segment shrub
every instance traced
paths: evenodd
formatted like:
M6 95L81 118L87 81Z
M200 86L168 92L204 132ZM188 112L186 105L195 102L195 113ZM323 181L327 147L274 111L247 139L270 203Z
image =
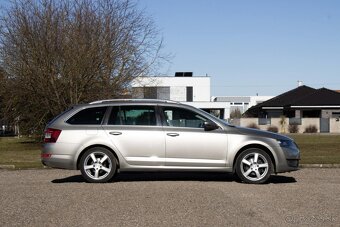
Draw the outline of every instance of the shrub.
M258 125L255 123L251 123L246 127L250 128L259 129Z
M310 125L306 127L304 132L307 133L317 133L317 127L314 125Z
M281 117L280 115L280 119L279 123L281 127L281 131L279 132L285 133L286 131L285 130L285 126L287 122L286 123L286 118L283 114Z
M242 113L241 113L240 109L236 108L238 109L233 110L230 114L230 118L232 119L236 119L234 118L238 119L242 117Z
M268 131L276 133L278 132L278 127L274 126L270 126L267 128L267 132Z
M292 124L288 126L288 129L289 133L298 133L299 131L299 126L296 124Z

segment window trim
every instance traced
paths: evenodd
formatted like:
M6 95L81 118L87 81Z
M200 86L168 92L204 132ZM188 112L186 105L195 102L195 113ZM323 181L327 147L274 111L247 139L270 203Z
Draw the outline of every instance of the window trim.
M109 106L85 106L82 108L80 108L76 111L72 113L70 113L68 117L64 119L64 123L68 125L85 126L98 126L103 125L105 117L109 108L107 107ZM105 113L103 115L101 122L98 124L71 124L68 122L67 121L74 116L80 112L87 109L99 108L102 107L106 108Z
M107 118L106 118L104 123L102 124L112 127L116 126L119 127L157 127L162 126L157 106L159 105L151 104L122 104L120 105L112 105L108 106ZM144 107L152 107L154 110L155 111L156 123L155 125L128 125L122 124L122 120L120 116L120 123L119 125L111 124L108 123L113 107L118 107L119 109L119 111L121 111L121 107L139 107L137 106Z
M211 121L218 125L220 125L216 123L216 122L198 112L191 109L182 107L174 106L167 106L163 105L165 106L159 106L159 113L161 117L161 122L163 127L167 128L176 129L188 129L193 130L193 129L201 131L203 130L204 132L204 128L192 127L187 127L175 126L171 126L167 125L165 118L164 111L165 108L173 108L182 109L193 112L202 117L208 121Z

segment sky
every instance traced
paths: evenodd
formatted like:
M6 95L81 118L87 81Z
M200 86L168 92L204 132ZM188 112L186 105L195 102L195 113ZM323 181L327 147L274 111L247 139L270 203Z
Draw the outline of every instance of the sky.
M203 76L207 75L211 77L211 95L220 96L277 95L296 87L299 79L305 85L317 88L323 87L340 90L340 1L336 0L242 0L139 0L138 5L146 14L152 18L164 39L164 53L172 53L171 63L163 65L160 69L161 74L172 76L177 72L193 72L195 76Z
M331 89L340 90L340 0L334 0L135 0L139 9L144 10L146 15L152 18L155 24L164 40L164 53L172 55L170 63L161 65L159 72L163 75L173 76L177 72L193 72L195 76L211 76L211 95L220 96L277 95L295 88L299 79L305 85L317 88L325 87ZM8 0L0 0L0 6L8 5Z

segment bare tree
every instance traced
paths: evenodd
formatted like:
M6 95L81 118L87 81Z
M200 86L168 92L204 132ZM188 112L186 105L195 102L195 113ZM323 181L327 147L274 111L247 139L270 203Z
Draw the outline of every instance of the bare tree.
M232 119L238 119L242 117L242 114L239 108L234 109L232 112L231 110L230 117Z
M134 2L127 0L77 0L73 1L63 0L19 0L13 2L10 8L4 12L1 18L0 43L0 61L5 73L6 85L4 89L4 111L6 116L12 120L17 119L26 132L34 132L41 129L49 119L72 105L99 99L114 98L119 97L125 94L130 82L134 77L146 75L161 60L160 51L162 44L162 40L152 20L136 7Z

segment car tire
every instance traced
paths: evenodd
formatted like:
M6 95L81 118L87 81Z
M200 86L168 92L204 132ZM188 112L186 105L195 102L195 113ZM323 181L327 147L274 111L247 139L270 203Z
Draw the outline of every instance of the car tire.
M269 178L273 171L273 166L272 161L269 155L264 151L260 149L256 148L251 148L244 151L239 155L237 159L235 168L237 176L245 183L254 184L258 184L265 183Z
M94 183L103 183L107 182L111 180L115 174L117 169L117 161L112 152L107 149L100 147L94 147L86 151L82 156L80 162L80 168L82 175L87 182Z

